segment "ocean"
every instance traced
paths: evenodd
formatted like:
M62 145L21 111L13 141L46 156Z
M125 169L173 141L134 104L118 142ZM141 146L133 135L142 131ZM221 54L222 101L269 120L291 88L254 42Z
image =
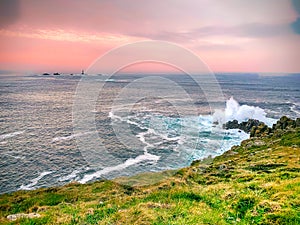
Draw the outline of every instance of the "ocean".
M205 94L189 76L176 74L160 74L164 79L172 81L190 96L192 102L174 94L171 100L156 96L145 98L141 97L139 101L127 108L130 96L122 99L121 91L135 81L150 76L141 74L118 74L108 79L104 76L95 75L95 80L104 85L97 95L97 101L89 115L93 115L94 128L79 130L74 119L74 102L78 92L77 87L82 77L78 75L63 74L59 76L29 75L2 75L0 77L0 103L1 107L0 120L0 193L62 185L74 181L84 183L102 179L110 179L122 176L129 176L144 172L181 168L189 165L193 160L217 156L250 136L246 133L236 130L224 130L215 123L217 114L211 111L210 105L207 101ZM281 116L286 115L292 118L300 117L300 74L281 75L239 74L220 74L215 75L226 102L218 104L225 114L225 120L235 119L242 121L252 118L260 119L271 126ZM146 81L151 89L159 93L160 83L151 83L151 79ZM131 89L138 95L146 91L136 85Z

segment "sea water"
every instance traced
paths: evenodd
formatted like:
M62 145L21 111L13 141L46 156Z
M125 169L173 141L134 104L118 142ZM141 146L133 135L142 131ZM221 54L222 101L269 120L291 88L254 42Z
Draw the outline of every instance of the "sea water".
M183 102L179 105L187 112L183 115L178 115L175 108L163 99L145 99L140 102L137 107L133 107L130 114L123 116L112 108L112 104L120 90L133 81L147 76L140 74L118 74L106 82L106 78L98 77L100 82L105 82L105 88L100 94L94 111L96 132L113 160L105 166L92 166L82 153L76 142L77 138L85 138L91 136L91 131L86 131L74 133L72 117L73 104L77 85L82 77L78 75L44 76L38 75L0 75L1 112L0 117L1 130L0 137L0 193L9 192L21 189L27 190L65 184L72 181L77 181L83 183L100 179L109 179L121 176L128 176L143 172L175 169L187 166L194 160L219 155L250 136L240 130L224 130L213 122L219 117L217 113L211 112L203 91L186 75L160 75L172 80L185 89L193 98L198 114L194 115L188 113L191 106ZM295 118L300 116L300 75L262 76L258 74L217 74L216 76L226 100L223 111L226 121L236 119L241 122L251 118L259 119L270 126L283 115ZM118 139L115 128L127 125L134 139L131 143L124 143ZM94 147L87 144L86 149ZM153 84L154 89L158 86Z

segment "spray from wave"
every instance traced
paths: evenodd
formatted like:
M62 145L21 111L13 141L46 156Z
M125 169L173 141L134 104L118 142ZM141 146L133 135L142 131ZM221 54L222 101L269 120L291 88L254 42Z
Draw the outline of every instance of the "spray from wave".
M272 124L276 122L276 120L271 118L266 117L267 113L262 108L253 106L245 105L240 105L232 96L230 99L226 101L226 107L224 111L219 111L214 114L214 120L220 122L218 123L223 124L229 121L236 120L240 123L243 122L247 121L250 119L255 119L265 123L266 125L271 126L272 126Z

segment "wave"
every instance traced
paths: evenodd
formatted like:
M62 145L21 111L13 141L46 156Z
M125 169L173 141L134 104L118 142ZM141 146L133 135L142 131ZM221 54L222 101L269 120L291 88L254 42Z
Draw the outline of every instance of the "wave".
M68 181L74 180L81 171L79 170L75 170L71 172L72 173L65 176L60 177L58 180L59 182Z
M177 168L189 165L192 160L201 159L210 156L214 157L221 154L231 148L232 146L240 144L244 140L249 138L249 134L239 130L225 130L214 125L214 116L208 115L201 115L192 117L178 118L165 116L154 113L145 112L131 113L125 116L121 116L111 111L108 116L116 126L120 123L125 123L129 124L135 136L143 145L144 154L140 155L135 158L129 158L123 163L105 168L89 174L85 174L78 182L85 183L94 179L108 177L110 176L111 172L124 170L128 167L138 164L144 161L155 161L154 171L158 169ZM226 121L235 119L240 122L245 121L251 118L260 120L264 122L268 125L272 124L275 120L266 116L266 112L261 108L247 105L241 105L231 97L227 102L226 107L223 112ZM66 179L76 178L75 172L66 177ZM134 169L138 169L144 165L139 165Z
M37 177L31 180L31 183L27 184L28 185L24 185L22 184L19 189L20 190L33 190L35 185L37 184L39 180L40 180L47 175L53 173L52 171L45 171L43 172Z
M290 110L296 114L297 116L300 115L300 104L292 103L292 107L291 105Z
M70 140L74 138L86 135L93 133L95 132L84 132L82 133L77 133L72 135L59 137L56 137L52 139L52 142L56 142Z
M18 132L14 132L0 135L0 140L7 139L5 138L10 138L20 134L24 133L24 131L16 131Z
M25 159L25 156L19 156L15 154L21 154L18 152L14 151L10 151L6 153L4 152L1 154L15 159L23 159L21 160Z
M128 167L141 162L144 161L158 161L160 157L152 154L146 153L145 154L137 156L136 158L130 158L128 159L123 163L115 166L107 167L103 169L92 174L86 174L82 179L77 182L81 183L85 183L93 179L101 177L103 175L110 173L110 172L122 170Z
M244 122L249 120L250 119L256 119L265 123L266 125L271 126L276 122L276 119L266 117L267 114L264 109L261 108L256 106L242 105L240 105L232 96L230 99L226 101L226 107L224 111L222 112L217 112L214 114L215 120L216 121L220 122L222 124L229 121L236 120L240 123L240 122Z

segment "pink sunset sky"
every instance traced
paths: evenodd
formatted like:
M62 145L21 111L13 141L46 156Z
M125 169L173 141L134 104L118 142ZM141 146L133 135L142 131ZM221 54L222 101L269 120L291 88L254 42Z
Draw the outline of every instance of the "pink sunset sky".
M31 0L0 0L0 70L44 72L78 72L88 67L95 59L111 49L125 44L143 40L161 40L175 43L191 50L204 60L211 69L216 72L256 72L291 73L300 72L300 0L153 0L149 1L137 0L84 0L45 0L41 1ZM157 70L155 64L150 66L150 70Z

